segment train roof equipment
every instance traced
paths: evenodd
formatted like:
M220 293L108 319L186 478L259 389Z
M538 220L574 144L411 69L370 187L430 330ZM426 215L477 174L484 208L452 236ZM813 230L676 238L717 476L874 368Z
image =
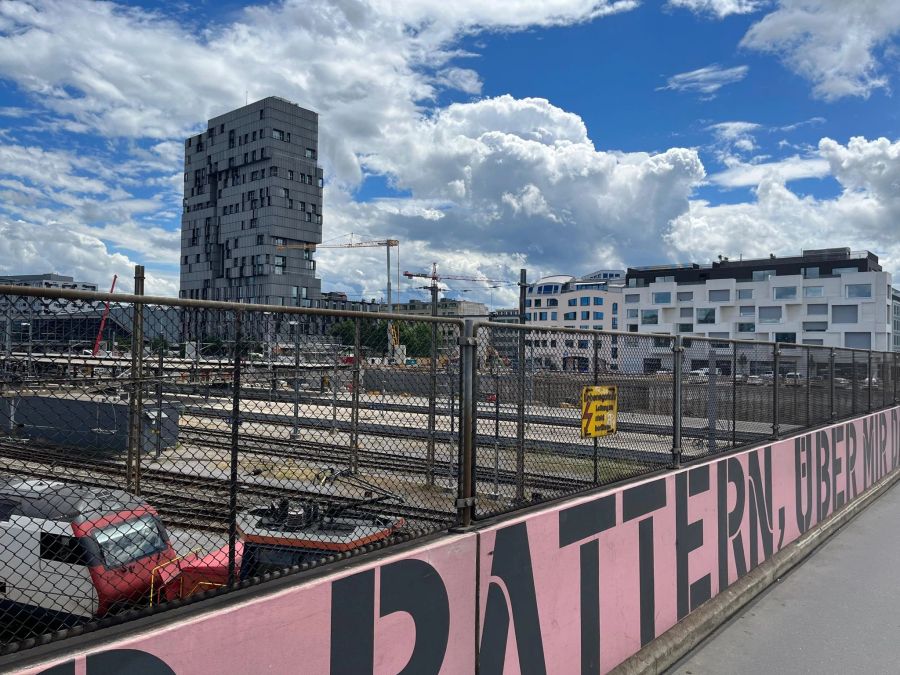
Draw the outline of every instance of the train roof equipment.
M94 487L35 478L5 477L0 475L0 517L5 520L14 515L64 522L82 523L102 518L112 513L145 510L147 506L143 501L122 490Z
M245 578L258 575L269 571L315 561L330 554L345 552L366 545L386 540L404 527L405 518L377 513L377 505L384 502L404 503L402 497L365 481L346 470L327 469L320 474L320 482L331 485L336 481L364 490L362 498L339 501L324 494L322 499L278 499L265 506L248 509L238 514L237 525L239 534L244 545L241 575Z

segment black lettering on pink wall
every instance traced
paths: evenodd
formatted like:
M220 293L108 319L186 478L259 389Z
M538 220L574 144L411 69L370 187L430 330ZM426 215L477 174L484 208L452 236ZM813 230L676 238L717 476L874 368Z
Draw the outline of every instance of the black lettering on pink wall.
M832 463L831 467L832 489L832 499L833 507L835 512L845 505L845 490L838 490L839 482L839 477L842 472L842 462L840 446L844 439L844 428L841 426L836 426L831 428L831 435ZM846 444L843 449L843 452L846 457Z
M877 481L877 470L875 452L876 439L875 420L874 416L862 419L863 433L863 492Z
M895 407L891 412L891 471L894 471L900 464L900 424L898 424L897 414L897 410Z
M892 449L892 462L891 467L892 471L900 467L900 419L898 419L898 411L896 408L891 411L891 431L892 441L891 445Z
M811 525L813 505L811 467L811 437L809 434L795 438L795 443L795 484L796 516L799 533L804 534Z
M887 418L886 413L882 412L877 414L878 428L878 437L880 464L880 471L879 480L888 474L888 460L887 453L888 431Z
M85 659L85 667L84 672L88 675L106 675L110 673L132 673L142 675L175 675L175 671L159 657L142 650L132 649L112 649L88 655ZM74 675L76 671L76 661L72 660L41 671L38 675Z
M98 675L110 673L131 673L143 675L175 675L175 671L158 657L142 650L130 649L113 649L86 656L86 675Z
M498 582L492 579L489 584L479 656L479 672L483 675L501 675L504 671L505 655L510 623L514 627L521 675L544 675L546 671L526 523L519 523L498 530L496 534L490 575L503 583L509 596L511 608L507 606L506 598Z
M676 551L677 615L680 620L711 597L711 574L708 573L693 583L689 583L689 553L703 546L703 519L688 522L688 506L689 498L709 491L709 464L681 473L675 475Z
M406 559L387 564L380 568L380 617L399 611L410 613L415 626L415 642L412 654L402 673L438 673L443 662L449 638L449 601L443 580L432 566L422 560ZM330 672L334 675L372 673L374 664L375 592L375 570L370 569L333 581L331 592L331 621Z
M350 675L372 672L374 655L374 590L375 570L367 570L332 582L331 594L331 620L330 671L331 675Z
M652 518L647 518L638 521L639 539L639 560L641 640L642 648L656 637L655 618L655 590L653 522Z
M759 541L762 540L763 552L762 560L767 560L773 555L774 533L775 526L772 501L773 497L771 445L748 454L750 487L749 494L750 546L750 569L754 568L761 562L759 556ZM779 527L783 538L785 514L783 506L779 511ZM760 465L760 454L763 458L762 467Z
M382 566L380 573L380 616L384 617L395 612L408 612L413 619L415 627L415 644L409 660L405 667L400 671L400 675L437 675L443 663L449 638L450 613L449 600L443 580L434 568L426 562L415 559L406 559Z
M821 523L830 514L831 496L831 485L832 481L830 473L831 457L828 435L826 431L816 431L815 435L816 441L816 503L817 523Z
M585 675L598 673L600 669L600 648L601 644L600 615L600 590L599 541L596 536L605 530L612 529L616 525L615 495L608 495L595 500L559 511L559 546L562 548L583 540L592 538L579 546L580 560L580 609L581 633L580 637L581 659L581 672Z
M638 521L639 580L640 594L640 630L642 647L656 637L655 621L655 591L653 517L649 516ZM623 522L628 522L646 515L666 506L665 477L623 491Z
M739 461L733 457L719 462L717 466L718 547L719 585L720 592L729 586L728 576L729 542L731 543L738 579L746 574L746 559L740 529L743 518L745 499L745 479L743 469ZM728 512L728 484L735 485L736 501L732 511Z
M849 423L845 425L846 436L847 468L847 502L851 501L856 498L859 492L857 481L857 471L856 473L858 451L856 429L854 423Z

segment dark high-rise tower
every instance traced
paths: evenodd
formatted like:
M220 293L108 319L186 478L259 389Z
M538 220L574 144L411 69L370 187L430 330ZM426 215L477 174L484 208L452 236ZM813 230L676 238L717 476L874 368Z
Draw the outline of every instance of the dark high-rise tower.
M180 297L187 298L308 306L311 299L320 297L320 280L316 277L313 253L302 248L279 248L289 244L320 243L322 234L322 171L318 166L318 114L278 97L269 97L209 120L207 131L185 141L180 290Z

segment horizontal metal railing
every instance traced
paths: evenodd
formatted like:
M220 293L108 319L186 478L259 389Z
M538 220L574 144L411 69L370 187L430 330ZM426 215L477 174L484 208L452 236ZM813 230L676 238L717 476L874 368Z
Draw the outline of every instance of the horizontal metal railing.
M53 532L7 530L9 562L1 575L20 607L1 616L3 650L21 648L30 639L73 626L125 619L119 608L145 608L151 585L154 606L196 591L204 596L490 517L893 405L900 401L900 355L863 350L688 336L551 328L444 317L264 305L0 285L0 512L26 517L48 507L41 492L91 505L80 536L50 539L73 524L54 525ZM24 572L49 561L81 570L82 562L147 570L147 589L139 584L98 605L85 574L34 580ZM582 437L581 390L591 386L616 387L616 432L593 438ZM131 523L132 531L104 530L110 521ZM35 608L57 618L33 622ZM147 530L142 512L158 524Z

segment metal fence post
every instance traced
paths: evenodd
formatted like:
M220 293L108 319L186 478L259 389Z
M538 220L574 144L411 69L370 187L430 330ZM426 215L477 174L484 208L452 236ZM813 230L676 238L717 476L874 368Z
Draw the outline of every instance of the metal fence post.
M594 333L593 340L593 386L599 386L599 354L600 348L598 335ZM593 482L596 486L599 482L599 474L598 457L599 453L598 442L596 435L593 439Z
M711 342L707 345L709 350L707 356L708 365L707 388L707 452L714 452L718 451L717 444L718 401L718 387L717 364L715 351L714 347L715 343Z
M499 367L495 358L493 367L494 373L494 393L495 397L494 406L494 445L493 468L493 491L489 496L494 499L499 499L500 495L499 486L499 445L500 423L500 378Z
M474 464L473 459L475 430L474 426L476 399L474 390L476 359L476 339L474 335L474 321L468 318L465 322L463 335L460 341L460 365L462 382L460 396L460 470L458 480L458 497L456 502L459 526L467 527L471 524L474 501Z
M855 351L850 351L851 359L851 372L850 377L851 399L851 411L853 415L857 412L857 392L856 379L857 377L855 361Z
M331 429L330 434L335 435L337 428L336 412L337 406L337 392L338 384L337 380L338 372L338 364L340 352L340 347L336 344L334 354L334 359L332 367L331 385L332 395L332 416Z
M9 362L12 352L12 318L7 317L4 323L4 337L5 353L7 357L6 368L9 369Z
M300 355L300 322L291 322L294 333L294 362L293 385L293 424L290 438L296 440L299 436L299 377Z
M811 374L810 376L812 359L811 355L812 349L810 346L805 349L806 355L806 408L805 421L807 427L811 426Z
M129 428L126 464L126 490L140 496L140 460L142 440L143 388L143 303L133 303L131 354L131 376L132 384L129 405ZM134 295L144 295L144 267L136 264L134 280Z
M358 316L354 321L354 348L352 378L351 429L350 448L350 472L355 475L358 471L359 455L359 440L358 436L359 414L359 401L361 354L361 321Z
M451 492L455 489L453 485L456 458L452 450L454 439L456 435L456 386L457 382L454 381L454 373L452 365L452 361L448 361L447 367L448 405L448 413L450 430L448 442L450 446L447 477L448 479L448 485L446 489ZM456 375L456 379L461 381L462 376L461 363L460 361L460 368ZM459 443L459 437L456 442Z
M830 412L829 416L832 421L836 418L836 395L835 372L835 355L836 351L834 347L830 347L829 364L830 398Z
M156 390L156 402L157 406L156 417L156 422L155 455L157 459L161 456L162 440L163 431L162 428L163 387L164 370L163 351L163 346L164 342L161 338L158 357L157 381Z
M519 333L518 358L517 421L516 466L516 473L515 478L516 484L515 499L518 503L524 501L525 428L525 395L526 383L525 370L526 366L525 361L525 330L521 329Z
M240 387L241 369L242 335L241 327L242 315L240 311L235 311L235 334L233 364L232 393L230 467L229 490L229 538L228 561L228 586L235 585L236 563L235 550L237 534L237 522L238 460L238 451L240 420Z
M733 341L732 366L732 411L731 415L732 439L731 446L736 448L736 435L737 381L738 353L738 343Z
M674 337L673 354L672 424L673 432L672 460L675 468L680 466L682 451L682 398L683 376L682 367L683 343L681 334Z
M873 354L872 350L869 350L867 355L868 359L867 369L868 373L867 379L868 389L868 412L873 411L873 399L872 395L873 387L873 374L872 369L873 363Z
M772 429L773 439L779 439L779 408L780 402L779 398L780 358L780 346L776 343L773 347L773 418Z
M428 435L426 455L426 485L433 485L435 480L434 470L435 456L436 412L437 385L438 327L436 322L431 323L431 353L429 371L428 427ZM437 310L436 297L437 289L433 286L432 316L437 316Z

